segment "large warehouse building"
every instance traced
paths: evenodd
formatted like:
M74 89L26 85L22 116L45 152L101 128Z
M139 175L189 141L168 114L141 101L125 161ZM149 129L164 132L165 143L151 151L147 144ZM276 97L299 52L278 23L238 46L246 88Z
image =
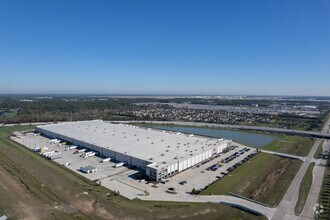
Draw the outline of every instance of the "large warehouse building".
M90 121L70 122L39 126L36 127L36 132L50 138L55 138L98 152L105 157L109 157L113 160L125 163L130 166L135 167L145 172L146 176L153 180L160 180L189 168L218 154L231 145L231 141L222 139L213 139L201 137L197 137L193 135L152 129L123 124L115 124L106 122L99 120Z

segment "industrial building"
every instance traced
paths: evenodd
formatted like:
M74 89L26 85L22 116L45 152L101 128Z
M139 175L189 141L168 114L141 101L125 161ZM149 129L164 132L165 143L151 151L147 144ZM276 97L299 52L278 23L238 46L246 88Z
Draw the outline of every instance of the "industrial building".
M211 158L220 153L231 145L231 141L229 140L198 137L193 135L147 128L124 124L115 124L106 122L99 120L88 121L70 122L38 126L35 131L49 138L56 138L90 150L95 152L114 161L123 162L129 166L133 167L142 171L150 180L160 180L182 171Z

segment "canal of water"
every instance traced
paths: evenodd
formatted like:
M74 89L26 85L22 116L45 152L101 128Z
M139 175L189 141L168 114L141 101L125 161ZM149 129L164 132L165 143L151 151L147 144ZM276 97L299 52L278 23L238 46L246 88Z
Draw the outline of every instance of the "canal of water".
M273 141L279 137L277 137L272 135L264 134L253 133L243 132L231 130L224 130L212 128L207 128L191 127L181 126L159 125L148 125L148 127L172 131L199 135L217 138L221 138L230 139L237 142L251 146L258 147L263 147L269 144Z

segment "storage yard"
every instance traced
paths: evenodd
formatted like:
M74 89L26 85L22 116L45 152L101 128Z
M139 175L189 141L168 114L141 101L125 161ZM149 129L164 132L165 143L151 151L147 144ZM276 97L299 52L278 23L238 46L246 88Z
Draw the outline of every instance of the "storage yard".
M215 139L197 137L191 134L176 133L167 131L153 130L149 128L140 128L136 126L120 124L113 124L104 122L100 120L93 121L73 122L39 126L36 127L36 131L46 137L51 138L50 143L56 144L62 141L72 144L67 148L74 148L77 146L88 149L90 152L84 153L83 157L94 156L96 153L103 157L109 158L118 164L127 165L133 168L141 170L147 179L159 181L201 163L206 160L220 154L224 150L231 146L231 140Z

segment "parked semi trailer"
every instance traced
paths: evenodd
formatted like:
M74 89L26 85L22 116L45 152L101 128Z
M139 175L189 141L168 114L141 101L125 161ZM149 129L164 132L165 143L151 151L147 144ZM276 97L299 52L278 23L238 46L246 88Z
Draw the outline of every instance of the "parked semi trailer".
M53 154L48 157L48 159L53 160L57 159L62 157L62 154L60 153L56 153L58 154Z
M110 161L110 158L105 158L100 162L104 163Z
M121 163L116 163L115 165L116 169L118 167L120 167L124 165L124 162L119 162Z
M88 174L88 173L92 173L97 171L97 168L96 168L92 166L86 166L84 167L80 167L80 171L81 171Z

